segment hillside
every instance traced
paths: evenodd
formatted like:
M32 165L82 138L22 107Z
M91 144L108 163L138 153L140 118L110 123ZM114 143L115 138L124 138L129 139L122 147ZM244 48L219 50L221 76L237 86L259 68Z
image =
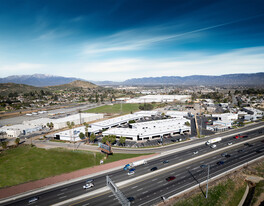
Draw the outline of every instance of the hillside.
M23 84L7 83L0 83L0 92L1 96L6 96L10 93L14 93L16 92L17 94L26 93L37 91L41 91L41 90L45 91L49 90L46 88L36 87L28 85Z
M47 88L54 89L71 89L76 88L91 89L97 88L98 86L92 83L87 81L76 80L67 84L65 84L54 86L50 86Z

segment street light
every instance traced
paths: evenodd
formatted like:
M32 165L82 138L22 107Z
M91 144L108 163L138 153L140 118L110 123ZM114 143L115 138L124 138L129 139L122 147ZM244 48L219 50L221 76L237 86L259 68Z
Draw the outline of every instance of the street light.
M210 165L207 165L208 169L207 179L206 192L206 200L208 197L208 189L209 179Z

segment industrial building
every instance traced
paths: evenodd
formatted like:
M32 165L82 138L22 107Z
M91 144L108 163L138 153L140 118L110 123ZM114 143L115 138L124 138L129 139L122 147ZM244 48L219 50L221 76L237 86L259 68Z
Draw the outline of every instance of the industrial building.
M192 95L145 95L147 96L143 96L136 98L125 101L128 103L144 103L161 102L170 102L177 101L184 102L190 100L191 96Z
M260 110L250 107L244 107L243 110L244 111L248 113L244 115L244 119L248 121L255 121L262 118L264 114L264 112Z
M47 118L42 118L28 121L24 121L23 124L19 124L10 126L5 126L0 128L0 131L5 132L7 133L7 137L17 137L20 135L26 135L30 133L32 133L36 131L40 131L45 127L47 127L47 123L51 123L52 122L54 126L53 128L56 129L61 129L67 127L67 122L73 122L75 125L84 123L85 122L89 122L94 121L100 119L102 119L104 115L103 114L85 113L82 113L78 114L72 115L62 118L55 119Z
M190 132L191 128L190 127L185 125L186 121L190 123L190 120L183 118L181 119L170 119L151 121L131 124L133 128L113 128L103 132L102 135L105 136L110 135L114 135L118 138L122 137L120 136L126 137L127 140L139 141L144 140L151 140L157 138L161 138L165 136L173 135L177 134L181 134L185 132Z

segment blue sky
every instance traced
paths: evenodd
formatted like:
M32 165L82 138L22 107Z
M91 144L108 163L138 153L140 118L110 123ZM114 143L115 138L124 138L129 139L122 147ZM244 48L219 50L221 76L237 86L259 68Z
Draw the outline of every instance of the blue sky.
M0 65L1 77L12 75L33 74L38 73L81 78L88 80L106 80L121 81L131 78L167 76L210 75L217 75L233 73L245 73L264 72L264 0L159 0L103 0L94 1L68 0L0 0Z

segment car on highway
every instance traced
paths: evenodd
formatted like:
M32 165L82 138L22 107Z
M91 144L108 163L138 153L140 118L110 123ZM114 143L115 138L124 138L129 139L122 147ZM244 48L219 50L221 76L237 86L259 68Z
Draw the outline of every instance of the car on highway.
M39 197L33 197L29 199L28 203L30 204L35 202L39 200Z
M127 174L130 175L136 174L135 173L135 168L133 168L129 170Z
M88 189L94 186L94 184L92 183L88 183L84 185L83 188L84 189Z
M262 150L258 149L257 151L256 149L256 153L262 153Z
M155 171L159 168L156 167L154 167L149 170L151 171Z
M212 149L216 148L216 144L214 144L212 145L211 146Z
M133 197L129 197L127 198L129 202L132 202L136 199Z
M222 153L221 156L224 157L228 154L225 152L226 153Z
M199 153L197 152L199 151L194 151L193 153L194 155Z
M239 134L234 137L236 139L243 138L247 138L249 136L245 135L241 135Z
M93 179L87 179L86 182L86 184L91 183L95 180Z
M219 165L223 165L224 163L224 161L219 161L215 164Z
M228 146L232 145L232 142L228 142L227 144Z
M173 176L170 176L166 178L166 182L167 180L168 182L173 180L177 177Z
M243 152L243 151L244 150L240 149L239 148L238 153Z
M164 159L163 164L165 164L169 163L169 160L165 160Z
M202 169L207 167L207 165L201 165L200 168L202 168Z
M250 147L254 146L253 145L249 143L245 143L244 145Z

